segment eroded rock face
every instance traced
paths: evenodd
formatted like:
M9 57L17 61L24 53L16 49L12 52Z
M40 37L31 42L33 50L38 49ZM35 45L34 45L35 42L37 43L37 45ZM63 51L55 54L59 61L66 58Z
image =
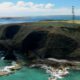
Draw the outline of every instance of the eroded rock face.
M14 26L8 26L4 31L4 33L2 37L2 40L8 40L9 38L8 45L7 43L6 41L6 45L3 45L1 44L0 48L4 50L5 48L7 52L8 49L9 51L12 50L12 51L17 50L22 52L22 54L26 54L26 57L30 59L42 58L42 59L51 57L55 58L68 59L73 58L69 55L74 52L74 50L78 47L78 43L73 39L70 37L64 35L66 34L51 33L49 32L51 31L41 30L36 30L32 32L21 41L21 43L17 44L14 45L15 41L14 44L12 41L14 36L16 35L20 28L20 26L16 26L12 25ZM13 54L8 54L6 57L6 59L12 59L16 60L16 59L15 55L13 59L13 56L12 58ZM23 27L21 31L24 32L24 31L25 27L27 29L25 26L24 30ZM23 37L23 33L21 34L19 36L20 38L22 34ZM74 59L78 58L76 56L75 55ZM9 46L6 48L5 46L7 45ZM25 30L25 34L27 33ZM9 45L9 42L11 43ZM17 38L16 40L18 40Z
M46 41L48 32L44 31L34 31L28 35L22 42L22 47L23 51L31 50L32 51L39 49L43 47ZM43 45L43 43L44 43L44 44Z
M51 38L50 39L48 42L48 46L46 48L46 52L45 56L46 58L51 57L60 58L64 59L68 59L70 54L71 53L78 47L78 43L73 39L64 35L60 34L49 34L51 35L47 38Z
M39 58L47 58L51 57L56 58L66 59L70 59L70 55L69 57L70 53L71 53L77 48L78 44L75 40L71 38L61 34L49 33L50 32L46 33L44 32L46 31L41 32L40 30L40 32L36 31L37 32L33 32L24 39L22 43L23 44L22 47L23 51L27 52L27 56L28 54L28 51L32 51L32 53L29 53L29 55L32 54L36 54L33 56L37 56Z
M8 26L7 29L6 27L3 33L3 37L2 35L1 39L11 39L16 35L20 28L20 26L16 25L10 25L12 26Z
M13 53L9 53L5 56L4 60L11 60L16 61L17 59L17 55L16 57Z

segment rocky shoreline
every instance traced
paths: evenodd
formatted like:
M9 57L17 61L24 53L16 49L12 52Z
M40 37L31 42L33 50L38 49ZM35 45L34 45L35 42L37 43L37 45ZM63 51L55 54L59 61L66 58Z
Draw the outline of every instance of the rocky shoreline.
M69 61L69 60L65 60L65 59L48 58L48 59L41 60L41 59L35 60L31 62L31 64L35 64L36 67L38 67L39 66L39 64L46 64L46 65L49 65L54 67L60 67L60 66L63 66L65 67L68 66L72 68L74 68L77 69L77 67L80 67L80 61ZM79 69L79 68L78 69Z
M70 69L75 70L80 70L80 65L79 67L80 63L79 61L72 61L60 59L50 58L49 58L45 60L37 60L36 62L34 61L35 62L28 67L34 68L34 67L43 69L47 72L46 73L50 75L48 79L49 80L55 80L64 78L65 76L70 74L69 71ZM58 65L57 66L57 64L58 64Z
M69 75L69 70L71 69L80 70L80 65L79 67L80 63L79 61L72 61L60 59L52 58L46 58L48 59L40 60L42 59L31 61L33 62L29 62L29 66L28 63L27 66L31 68L40 68L45 70L47 75L48 73L50 75L48 79L49 80L55 80L63 78L67 75ZM21 66L22 61L21 63L16 61L17 62L12 61L11 65L9 66L2 67L4 68L0 70L0 76L8 75L13 73L17 70L21 69L23 65L22 64ZM26 64L24 65L25 67L26 65Z
M5 66L1 69L0 70L0 76L8 75L13 73L17 70L21 69L21 65L16 62L12 61L11 65L9 66Z

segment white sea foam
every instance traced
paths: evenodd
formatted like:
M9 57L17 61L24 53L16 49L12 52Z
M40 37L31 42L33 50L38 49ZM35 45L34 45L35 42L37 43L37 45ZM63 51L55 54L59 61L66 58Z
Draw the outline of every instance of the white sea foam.
M10 73L11 71L12 73L11 68L14 68L16 63L17 62L12 62L12 65L10 66L6 66L1 70L0 71L5 71Z
M55 80L63 78L63 76L67 75L69 72L66 70L70 68L65 68L62 70L58 69L54 69L53 67L45 65L42 65L41 69L42 68L46 70L46 74L47 72L50 76L48 80Z
M4 60L5 57L1 57L1 60Z

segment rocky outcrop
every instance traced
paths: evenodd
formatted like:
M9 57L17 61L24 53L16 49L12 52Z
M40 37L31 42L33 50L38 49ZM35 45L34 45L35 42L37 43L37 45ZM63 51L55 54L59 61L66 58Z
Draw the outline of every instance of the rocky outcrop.
M2 34L1 39L5 40L6 39L11 39L16 35L20 28L20 26L16 25L11 25L7 27L6 27L3 32L3 36Z
M27 25L25 25L21 27L21 25L11 25L7 26L7 27L3 29L3 34L2 32L1 38L2 42L4 39L4 42L2 43L0 43L1 46L2 44L1 50L2 48L5 49L3 48L7 49L4 51L9 51L9 55L5 58L8 59L8 56L12 58L12 55L14 55L13 53L14 49L15 51L19 51L23 53L22 54L26 56L26 58L30 60L37 59L43 59L51 57L54 58L63 59L74 60L72 59L76 60L79 59L77 55L77 58L76 56L72 57L71 54L75 52L74 51L79 47L78 43L79 44L76 39L73 38L68 35L65 35L64 31L62 34L63 29L62 31L62 28L58 27L60 28L53 27L49 28L51 27L44 28L44 26L42 29L35 27L30 27ZM5 42L7 43L5 44L4 44ZM11 56L10 54L11 51ZM5 41L9 41L7 42ZM7 46L9 47L6 47Z

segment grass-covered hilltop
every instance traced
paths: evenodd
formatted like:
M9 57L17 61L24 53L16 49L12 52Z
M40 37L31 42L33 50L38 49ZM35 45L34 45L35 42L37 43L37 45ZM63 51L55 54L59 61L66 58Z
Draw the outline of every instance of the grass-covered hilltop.
M75 21L75 24L72 24L72 21L39 21L41 22L28 23L24 23L10 24L0 25L0 49L1 51L5 51L6 57L5 55L5 59L10 59L15 60L17 59L14 53L14 50L17 54L17 52L22 55L26 57L26 59L31 60L37 59L54 58L60 59L75 60L80 61L80 25L80 21Z

